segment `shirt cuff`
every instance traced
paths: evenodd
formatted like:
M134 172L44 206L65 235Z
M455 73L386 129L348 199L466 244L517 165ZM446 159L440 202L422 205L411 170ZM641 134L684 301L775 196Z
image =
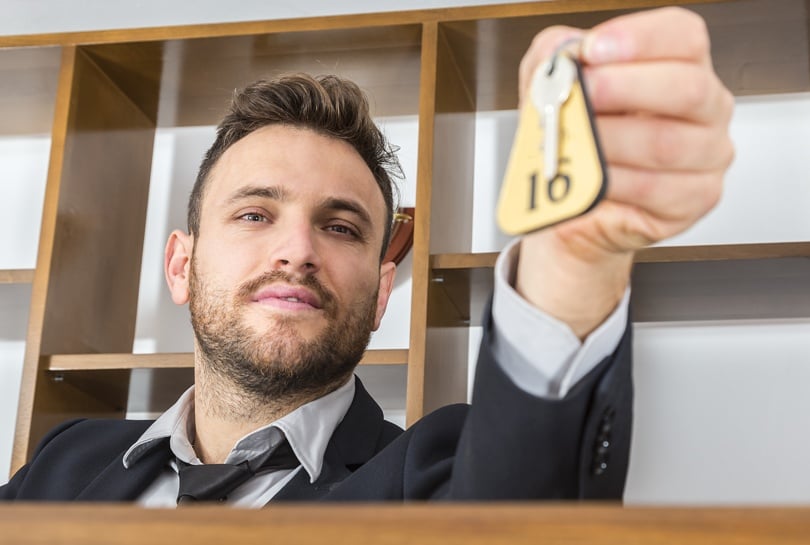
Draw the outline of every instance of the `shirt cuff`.
M492 350L501 368L519 388L533 395L550 399L561 399L583 377L616 350L626 327L629 306L630 288L626 289L623 298L611 315L582 342L567 325L535 307L519 295L513 287L520 246L518 239L511 242L501 254L496 262L494 274Z

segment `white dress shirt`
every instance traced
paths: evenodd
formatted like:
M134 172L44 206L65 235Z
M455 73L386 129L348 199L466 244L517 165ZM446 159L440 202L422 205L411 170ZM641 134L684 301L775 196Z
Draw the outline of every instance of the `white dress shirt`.
M279 432L284 434L301 465L297 468L259 473L229 494L227 504L237 507L262 507L300 471L307 471L311 483L316 481L321 472L323 456L333 432L345 415L354 397L355 385L353 376L346 384L326 395L302 406L274 422L241 438L226 458L225 463L236 464L259 455L267 449L268 443L277 443ZM125 467L137 462L138 457L150 447L166 437L170 438L170 447L174 455L182 461L194 465L202 463L193 449L194 425L194 386L185 391L175 404L158 418L130 448L123 457ZM175 461L171 460L161 474L136 501L146 507L175 507L179 486L178 468Z

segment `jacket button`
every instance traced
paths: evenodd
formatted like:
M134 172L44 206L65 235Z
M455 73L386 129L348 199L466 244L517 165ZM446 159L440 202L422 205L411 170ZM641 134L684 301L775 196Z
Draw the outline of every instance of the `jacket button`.
M600 424L594 446L594 461L592 467L592 471L593 475L598 476L602 475L607 471L613 420L615 416L615 411L611 406L604 411Z
M608 440L603 440L598 445L596 450L597 456L602 456L606 455L609 449L610 443Z

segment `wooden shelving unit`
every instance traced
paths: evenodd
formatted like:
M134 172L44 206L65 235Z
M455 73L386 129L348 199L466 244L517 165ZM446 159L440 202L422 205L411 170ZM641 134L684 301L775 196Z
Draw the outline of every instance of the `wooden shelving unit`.
M552 24L591 25L625 11L671 4L665 1L553 0L504 5L226 24L0 37L0 112L3 135L51 133L51 150L37 261L35 271L0 271L0 282L31 282L32 296L12 470L20 466L43 433L55 423L76 416L122 416L126 408L130 372L134 369L188 369L192 364L191 354L132 355L132 351L153 143L157 128L216 124L233 89L262 76L291 71L340 74L354 79L372 95L373 113L379 116L409 115L418 118L418 159L409 347L405 350L368 352L363 364L407 365L407 419L411 423L433 407L458 399L466 389L440 345L449 325L463 337L468 325L475 325L490 287L495 254L471 254L473 139L476 113L517 107L517 65L533 34ZM797 22L807 30L807 0L707 2L683 1L705 16L715 45L715 66L727 85L738 95L809 90L808 41L783 40ZM810 243L655 248L638 254L639 264L809 257Z

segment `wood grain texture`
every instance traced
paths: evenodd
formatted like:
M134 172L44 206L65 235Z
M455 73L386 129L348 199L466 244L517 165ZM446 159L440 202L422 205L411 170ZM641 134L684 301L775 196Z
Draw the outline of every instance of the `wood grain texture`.
M159 105L158 93L163 84L164 44L160 42L146 42L144 43L122 43L99 46L88 46L81 49L82 53L92 62L116 90L118 94L126 98L149 121L149 125L156 125Z
M656 263L731 260L748 259L770 259L796 257L810 257L810 242L775 242L771 243L733 244L656 247L643 249L636 253L635 263ZM430 266L435 271L446 269L493 268L499 252L482 252L480 253L452 253L431 255Z
M372 114L376 116L416 115L418 110L420 26L416 25L324 30L316 32L289 32L165 42L162 49L165 67L161 87L159 126L215 125L219 122L234 90L259 79L273 77L283 73L306 72L313 74L335 74L351 79L369 94Z
M228 23L219 23L92 31L70 32L7 36L0 37L0 47L34 46L55 44L74 45L156 41L163 40L239 36L283 32L289 32L413 24L432 22L461 21L471 19L521 17L538 14L575 13L597 10L642 9L673 4L663 0L547 0L543 1L492 5L343 15ZM701 4L701 0L680 0L679 4Z
M186 40L173 39L156 42L93 45L84 49L93 59L142 110L161 127L216 125L221 119L234 91L256 80L288 73L336 74L351 79L370 95L372 112L374 116L417 115L418 103L420 26L416 25L332 29L316 31L282 32L223 37L211 37ZM152 103L153 89L158 82L160 86L160 101Z
M458 61L459 45L453 35L440 25L438 29L437 51L436 112L434 122L430 249L432 253L454 250L469 250L472 246L473 192L475 141L476 79L471 67ZM467 357L469 334L467 329L441 330L429 327L435 320L437 296L435 282L429 283L425 365L424 408L425 414L447 404L467 401Z
M415 215L414 226L414 241L412 251L412 281L408 368L406 390L406 425L410 426L424 415L424 379L425 369L427 308L428 302L431 221L430 214L420 212ZM419 211L430 210L432 198L434 130L436 103L438 25L432 22L423 24L420 65L417 180L415 209Z
M810 257L810 242L775 242L771 243L739 244L729 244L659 247L643 249L637 253L635 259L635 263L657 263L755 259L770 259L794 257Z
M89 354L58 354L43 356L49 371L54 372L87 371L138 369L169 369L190 368L194 367L194 358L192 353L166 353L144 354L116 353L91 353ZM359 363L359 365L398 365L407 364L408 358L408 350L398 349L367 350Z
M131 351L133 338L155 123L149 117L90 56L78 50L67 139L65 144L60 193L56 213L53 257L48 293L48 310L44 323L42 354Z
M171 55L178 45L193 52L198 45L206 49L205 42L221 45L214 51L229 51L238 42L259 44L268 37L283 36L282 41L313 31L325 36L331 33L343 36L339 44L362 43L364 35L371 27L390 28L410 25L413 29L426 22L439 22L443 29L467 42L459 60L477 72L477 100L481 110L512 108L516 105L516 66L534 34L548 26L558 24L591 26L621 12L672 4L660 1L556 0L556 1L308 18L232 23L0 37L0 48L27 45L50 45L115 44L121 42L161 43L161 48ZM784 36L801 36L806 26L806 11L801 0L776 0L753 2L704 2L688 0L676 3L692 7L707 20L714 45L714 64L721 78L737 95L801 91L810 88L807 35L802 39L783 40ZM313 45L309 55L289 56L297 70L311 68L311 59L318 56L318 51L328 59L332 57L328 51ZM233 67L255 72L257 65L244 64L245 55L231 57L237 62ZM199 110L187 109L192 116L205 115ZM198 87L207 93L211 85ZM750 36L747 41L741 43L740 36Z
M435 254L431 256L431 268L435 271L442 269L450 269L487 268L493 268L500 252L488 252L486 253L459 253Z
M0 270L0 284L23 284L32 283L34 276L34 269L6 269L4 270Z
M649 248L636 253L636 270L633 276L633 316L636 321L666 321L797 318L810 316L810 308L806 301L807 285L804 258L810 257L810 242L718 245ZM492 272L498 252L441 254L431 255L431 302L428 325L437 327L481 326L481 313L492 292ZM778 289L765 290L765 286L779 282ZM666 265L673 274L668 274L656 269ZM666 312L667 308L680 310Z
M132 350L145 218L155 124L144 103L136 103L92 57L80 49L70 48L59 93L57 112L41 234L40 254L32 290L32 307L25 361L13 466L17 468L45 432L61 421L78 416L121 416L125 413L129 373L128 369L99 375L76 374L59 381L47 373L40 355L54 353L116 352ZM126 72L127 57L122 57L120 72ZM152 88L153 102L157 103L157 87Z
M32 293L22 372L11 464L11 474L26 462L31 435L31 425L34 414L34 402L40 370L40 352L54 244L59 196L61 187L65 142L67 137L71 97L75 69L76 47L66 47L62 50L57 93L54 108L54 117L52 125L50 158L43 207L36 267L32 284Z
M777 0L773 1L693 4L688 6L703 16L707 24L712 42L713 64L720 78L735 95L743 95L805 91L810 90L810 71L808 67L807 10L802 5L802 0ZM478 16L465 20L442 23L441 29L454 39L457 61L468 71L475 74L476 101L478 111L507 110L518 108L518 65L533 37L541 30L549 26L562 25L588 28L615 16L638 9L633 3L593 2L589 12L581 12L574 7L569 11L537 9L536 13L515 17L497 15L493 17ZM785 40L784 36L793 36L792 40Z
M392 506L363 504L352 506L280 505L261 510L230 509L214 506L203 506L174 510L144 509L130 506L94 505L8 505L0 507L0 530L8 542L21 545L47 543L94 545L140 545L145 541L156 544L194 543L198 545L229 543L245 545L273 542L296 544L318 544L326 542L335 545L367 543L438 545L516 545L520 544L659 545L678 543L697 545L806 545L810 529L810 508L624 508L612 505L537 504L493 504L418 504Z

